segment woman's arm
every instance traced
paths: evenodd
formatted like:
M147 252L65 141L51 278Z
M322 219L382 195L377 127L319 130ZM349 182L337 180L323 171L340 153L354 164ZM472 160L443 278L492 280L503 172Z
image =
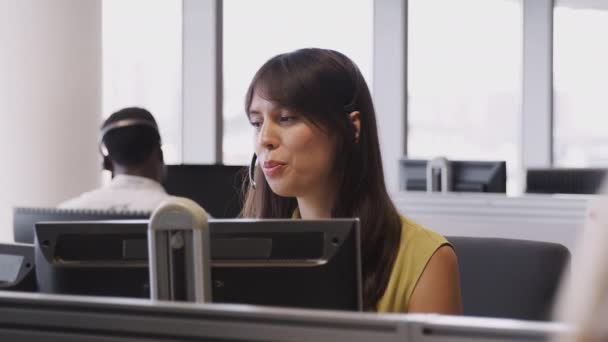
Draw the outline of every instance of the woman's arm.
M408 312L425 313L455 314L462 314L462 305L460 287L460 281L457 256L451 246L446 245L441 247L433 254L421 276L411 296L408 308Z

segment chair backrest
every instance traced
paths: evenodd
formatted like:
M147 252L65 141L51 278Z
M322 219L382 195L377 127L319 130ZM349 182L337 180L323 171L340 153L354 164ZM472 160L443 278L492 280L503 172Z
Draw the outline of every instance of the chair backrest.
M133 219L148 219L152 212L138 211L109 211L99 210L77 209L38 208L16 207L13 211L13 223L14 241L24 243L34 243L34 225L39 222L68 221L114 220Z
M535 241L494 238L462 237L447 237L455 248L459 263L464 311L464 315L534 320L549 320L553 302L562 274L570 259L570 254L567 248L559 244Z
M34 268L35 260L35 254L34 245L30 244L0 243L0 290L10 290L34 292L37 290L37 285Z

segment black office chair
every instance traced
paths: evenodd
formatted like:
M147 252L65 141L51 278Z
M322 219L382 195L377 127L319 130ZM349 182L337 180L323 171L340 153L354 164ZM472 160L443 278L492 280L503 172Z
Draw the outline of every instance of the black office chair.
M19 207L13 208L13 225L14 241L22 243L34 243L34 224L38 222L67 221L115 220L138 219L149 219L151 212L113 211L78 209L35 208Z
M454 245L459 263L464 314L470 316L494 317L533 320L549 320L554 298L563 272L570 259L570 254L567 248L559 244L544 242L495 238L459 237L448 237L449 241Z
M34 245L30 244L0 243L0 290L8 290L32 292L37 291L37 285L34 268L35 256Z

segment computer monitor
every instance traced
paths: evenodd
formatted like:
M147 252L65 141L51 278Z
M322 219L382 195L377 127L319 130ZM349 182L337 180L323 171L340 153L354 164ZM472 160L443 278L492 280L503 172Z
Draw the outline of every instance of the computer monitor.
M34 268L34 246L30 244L8 243L0 243L0 290L9 290L33 292L37 290Z
M194 201L202 207L211 215L216 218L236 218L240 213L242 207L241 194L243 181L246 180L247 172L247 167L243 166L213 165L169 165L167 168L167 177L163 184L167 192L172 195L189 198Z
M454 160L449 161L450 167L452 188L447 191L460 192L473 192L506 193L506 162L502 161L459 161ZM427 160L411 159L400 159L399 166L400 190L415 191L427 191ZM435 184L440 184L440 175L436 174Z
M536 168L527 170L526 181L526 193L563 194L594 194L598 192L606 175L607 169L597 168Z
M212 297L214 302L255 304L276 306L349 310L361 310L361 260L359 236L359 221L354 219L310 220L251 220L225 219L210 221ZM149 298L149 283L147 241L147 221L85 222L41 223L36 225L36 272L40 291L49 293L134 297Z
M148 219L152 212L138 211L115 211L84 209L69 209L47 208L23 207L15 207L13 210L13 225L14 241L20 243L26 243L30 244L34 243L34 225L39 222L66 221L114 220L137 219Z

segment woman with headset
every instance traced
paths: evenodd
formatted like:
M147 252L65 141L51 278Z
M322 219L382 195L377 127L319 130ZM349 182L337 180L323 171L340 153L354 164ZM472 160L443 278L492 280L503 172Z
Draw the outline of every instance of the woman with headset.
M462 310L457 259L452 246L441 236L400 215L388 195L384 181L374 107L366 82L355 64L343 54L331 50L317 49L303 49L273 57L262 66L255 75L247 92L245 106L247 117L255 131L255 153L250 170L250 184L245 190L245 200L242 216L257 218L289 218L316 219L358 217L361 222L363 293L364 308L369 311L388 312L432 312L458 315Z

